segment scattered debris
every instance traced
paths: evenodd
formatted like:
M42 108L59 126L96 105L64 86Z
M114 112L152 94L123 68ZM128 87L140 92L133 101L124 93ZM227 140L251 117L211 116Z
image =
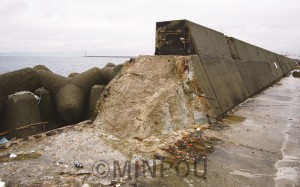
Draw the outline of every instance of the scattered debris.
M5 182L0 181L0 187L5 187Z
M165 151L169 155L166 157L156 153L154 156L155 159L166 160L167 160L171 161L175 163L182 160L187 161L201 160L205 159L208 155L212 153L214 150L213 144L217 138L213 137L213 138L203 136L203 132L200 127L196 128L194 132L190 132L190 134L175 142L174 145L170 145L166 148L161 148L161 150Z
M2 135L6 135L13 132L17 132L21 130L27 129L31 129L37 127L37 126L41 126L46 127L44 126L48 124L48 122L39 122L37 123L30 124L28 125L24 125L15 129L9 130L4 132L0 132L0 136ZM17 139L18 138L14 137L10 140L12 141Z
M112 181L110 180L101 179L100 181L101 185L107 186L112 184Z
M9 158L14 158L18 156L15 154L10 154Z
M12 130L7 130L9 131L0 132L0 136L2 136L10 132Z
M143 138L137 137L133 137L133 139L135 139L141 142L143 141Z
M78 168L82 169L83 168L83 164L81 162L77 161L75 163L75 167Z
M194 137L199 139L202 138L202 133L200 128L197 128L195 133L194 136Z
M218 117L214 117L209 115L210 114L206 114L208 124L211 125L212 128L220 128L220 129L225 127L228 125L224 125L223 122L222 118Z
M4 137L3 136L0 140L0 144L4 144L5 143L9 141Z
M48 122L37 122L39 123L35 123L28 125L23 126L16 129L17 130L27 129L31 128L35 126L48 124Z
M28 154L15 154L11 153L13 154L8 154L0 156L0 163L11 162L27 160L30 160L39 158L41 155L41 154L34 152L32 152Z
M58 174L63 175L70 175L75 176L86 175L90 175L93 173L87 172L76 173L66 172L61 172Z
M40 179L42 180L52 180L53 178L53 176L45 176Z
M90 187L90 185L86 183L81 186L82 187Z
M1 177L0 180L0 187L5 187L5 182L1 180L3 179Z

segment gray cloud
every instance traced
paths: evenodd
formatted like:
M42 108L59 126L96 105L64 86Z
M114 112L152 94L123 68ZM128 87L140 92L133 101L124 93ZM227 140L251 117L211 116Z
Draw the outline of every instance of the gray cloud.
M207 1L199 0L174 1L156 0L76 0L53 0L49 1L31 0L2 0L0 4L0 52L72 52L81 54L85 51L95 54L125 55L154 54L155 22L160 21L179 19L186 19L222 32L226 35L232 36L278 53L287 52L300 56L300 49L299 45L300 39L300 24L298 20L300 9L300 2L296 0L251 0L211 0Z

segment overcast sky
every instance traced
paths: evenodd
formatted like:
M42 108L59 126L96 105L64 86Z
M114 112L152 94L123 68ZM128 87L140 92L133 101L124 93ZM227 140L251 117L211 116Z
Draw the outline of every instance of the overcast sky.
M154 54L155 32L155 22L179 19L186 19L221 32L225 34L278 53L287 52L300 58L300 0L177 0L168 1L164 0L46 0L0 0L0 53L20 52L31 53L39 53L56 52L83 55L86 50L88 54L101 55L127 55Z

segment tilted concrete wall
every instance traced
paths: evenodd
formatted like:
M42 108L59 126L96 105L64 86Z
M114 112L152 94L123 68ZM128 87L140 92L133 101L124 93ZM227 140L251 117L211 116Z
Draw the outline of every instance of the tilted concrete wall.
M202 26L186 20L177 20L157 23L156 41L156 50L155 54L160 55L168 55L169 50L171 52L173 40L177 41L174 47L179 51L178 55L190 55L197 54L200 58L197 76L203 81L202 88L211 105L213 106L217 115L220 115L228 111L243 101L273 84L285 75L289 73L296 65L295 61L283 56L242 41L231 37L227 37L222 33ZM186 41L193 44L188 47L195 50L190 51L186 50ZM179 38L183 44L178 44ZM175 25L180 23L180 28ZM182 49L177 49L179 45Z
M248 89L248 97L249 97L263 89L269 86L278 80L283 76L283 71L282 71L278 62L275 57L271 58L268 51L263 49L247 43L236 39L231 37L227 37L228 43L230 45L234 45L237 51L236 57L235 61L238 67L241 76L244 82Z
M201 26L188 21L188 25L191 39L197 54L199 55L202 64L207 75L216 97L220 108L217 112L218 115L224 113L243 101L246 96L247 98L247 90L243 83L242 78L234 61L231 56L231 54L225 36L221 33Z
M192 42L196 51L199 56L215 57L224 58L231 58L231 54L228 47L226 39L223 33L218 32L213 30L199 25L191 22L187 21L187 25L189 29L189 33L192 40Z

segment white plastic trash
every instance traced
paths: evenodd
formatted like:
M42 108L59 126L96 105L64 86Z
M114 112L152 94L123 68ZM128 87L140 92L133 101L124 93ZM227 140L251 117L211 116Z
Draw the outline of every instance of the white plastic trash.
M12 153L13 154L9 154L11 155L8 157L13 158L17 157L17 155Z
M0 144L3 144L9 141L4 137L0 139Z
M0 187L5 187L5 182L0 182Z

